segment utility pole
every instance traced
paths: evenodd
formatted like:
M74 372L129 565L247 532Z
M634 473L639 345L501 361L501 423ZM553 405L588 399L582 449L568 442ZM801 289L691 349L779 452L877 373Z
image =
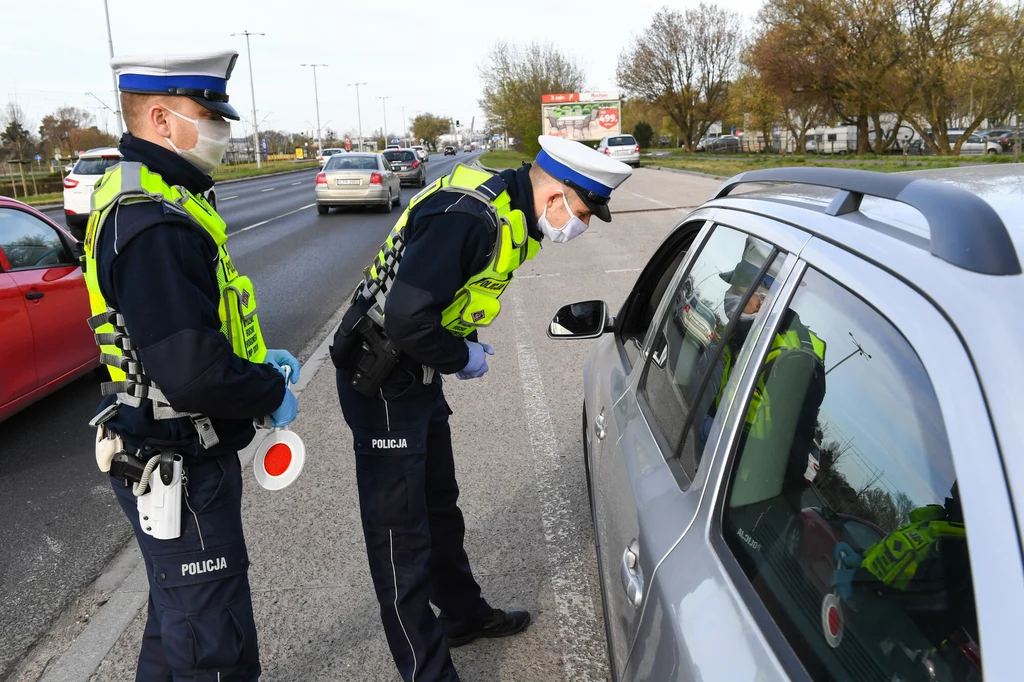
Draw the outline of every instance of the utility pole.
M252 64L251 56L250 35L264 36L264 33L251 32L247 30L240 33L230 34L233 36L244 35L246 39L247 51L247 56L249 64L251 94L252 98L252 111L253 129L254 149L256 160L257 169L261 169L261 159L256 110Z
M382 131L382 136L385 141L385 149L389 143L388 133L386 123L386 100L391 98L391 96L379 96L376 98L382 100L383 109L384 123L384 127Z
M316 74L316 67L326 67L329 65L323 64L301 64L303 67L308 66L312 67L313 71L317 122L317 134L318 154L322 152L323 147L322 144L320 120L317 79Z
M826 375L838 367L852 357L856 355L861 355L870 360L872 356L864 351L863 347L856 340L854 336L853 338L852 332L848 332L856 349L825 372Z
M115 104L119 109L114 112L117 119L119 133L122 137L124 133L124 128L120 110L117 77L115 72L111 70L113 89ZM113 59L114 55L108 5L108 0L104 0L104 4L108 37L109 58Z
M407 130L407 121L405 117L405 108L404 106L401 108L402 112L402 119L403 123L402 134L402 142L403 146L408 146L405 145L407 136L406 134Z
M359 151L363 151L363 133L361 125L361 110L359 92L359 85L366 85L365 81L356 83L348 84L349 88L353 86L356 88L357 98L357 112L359 131Z

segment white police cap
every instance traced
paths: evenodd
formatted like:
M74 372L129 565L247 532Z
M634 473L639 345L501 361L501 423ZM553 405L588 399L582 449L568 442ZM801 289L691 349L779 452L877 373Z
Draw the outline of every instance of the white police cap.
M593 215L608 223L611 219L608 204L612 191L630 177L632 170L628 165L612 159L581 143L560 137L543 135L538 138L542 149L536 160L537 165L551 175L576 191Z
M238 57L238 51L224 51L182 55L169 54L117 57L110 59L110 65L117 75L119 89L124 92L186 96L207 108L233 120L240 120L239 114L228 102L227 83Z

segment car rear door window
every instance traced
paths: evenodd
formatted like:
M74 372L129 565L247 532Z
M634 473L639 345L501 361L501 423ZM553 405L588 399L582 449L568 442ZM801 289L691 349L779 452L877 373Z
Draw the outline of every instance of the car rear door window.
M20 210L9 208L0 208L0 247L6 256L12 270L40 268L50 267L71 262L64 243L54 229L37 218Z
M953 462L939 405L926 368L899 330L855 294L815 270L807 271L782 319L747 405L726 495L723 523L724 539L756 592L813 680L981 680L979 637L965 527Z
M635 146L636 142L634 138L630 136L617 136L608 138L608 146Z
M111 167L121 162L121 157L103 157L101 158L87 158L79 159L74 168L73 173L79 175L102 175Z
M688 482L694 475L704 440L716 413L718 397L726 384L736 355L756 314L775 285L774 276L783 260L770 244L728 227L717 225L676 290L652 347L651 354L639 387L645 412L651 416L668 458L679 452L685 429L687 446L678 461ZM738 317L740 323L729 326L730 321Z

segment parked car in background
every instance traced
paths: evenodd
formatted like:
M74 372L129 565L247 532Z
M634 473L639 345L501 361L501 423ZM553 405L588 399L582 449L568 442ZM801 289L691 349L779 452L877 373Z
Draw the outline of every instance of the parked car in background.
M0 383L0 422L82 375L100 367L99 354L86 320L90 315L88 295L79 260L79 246L69 232L37 210L12 199L0 197L0 344L0 357L4 358L3 379Z
M805 154L817 154L817 142L813 137L809 136L805 140Z
M451 155L457 155L457 151L455 147L451 145L444 146L444 156Z
M418 187L424 187L426 183L426 174L425 165L419 158L415 150L411 149L388 149L383 152L383 156L389 163L394 171L398 176L401 183L406 183Z
M612 680L888 680L904 682L979 681L1020 678L1020 647L1016 615L1024 606L1024 565L1019 530L1024 520L1024 437L1017 407L1024 376L1024 332L1013 310L1024 293L1024 194L1020 172L1004 163L895 174L832 168L779 168L747 172L726 181L709 201L684 218L658 247L616 313L602 301L583 301L559 308L547 333L553 338L595 338L582 372L582 454L594 527ZM687 322L695 300L708 307L718 323Z
M713 153L735 153L740 151L741 146L739 137L734 135L720 135L722 136L707 139L705 142L705 151L710 154Z
M987 141L993 141L999 144L1003 152L1008 152L1013 150L1016 140L1016 130L1008 128L1000 128L977 133L981 137Z
M348 153L333 156L321 172L316 176L315 193L318 214L327 214L331 207L346 206L377 206L384 213L389 213L393 206L401 205L401 186L399 178L382 154L370 153Z
M427 162L429 154L425 147L421 145L412 145L411 149L415 150L418 156L419 160L425 163Z
M617 136L608 136L603 138L599 143L596 150L614 159L622 162L634 167L639 167L640 163L640 148L635 138L631 135L621 135Z
M340 148L324 148L318 157L319 165L321 169L326 165L328 159L332 156L338 154L345 153L345 150Z
M1003 151L1001 145L997 142L993 140L987 140L975 133L967 137L962 144L960 148L960 155L969 155L998 154ZM963 137L964 130L949 130L948 137L951 148Z
M95 185L109 168L120 162L122 157L117 147L94 148L80 155L72 170L63 180L63 199L66 224L77 241L83 241L86 227L91 209L91 198Z

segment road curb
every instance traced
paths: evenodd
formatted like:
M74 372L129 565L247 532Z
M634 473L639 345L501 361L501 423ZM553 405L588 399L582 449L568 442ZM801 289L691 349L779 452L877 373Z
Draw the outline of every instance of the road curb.
M722 176L680 169L642 164L641 168L647 168L653 170L662 171L699 177L723 181L729 178Z

